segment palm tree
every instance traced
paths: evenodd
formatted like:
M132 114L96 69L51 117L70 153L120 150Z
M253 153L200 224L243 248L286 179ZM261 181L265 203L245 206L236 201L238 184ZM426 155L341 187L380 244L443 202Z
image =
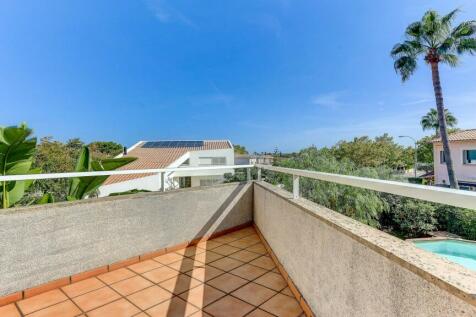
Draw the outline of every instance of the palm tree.
M422 127L423 130L435 130L435 133L438 138L439 136L439 127L438 114L436 109L432 108L427 114L422 117L420 123ZM451 128L456 126L458 121L454 115L446 109L444 109L445 118L447 127Z
M424 14L421 20L413 23L408 26L405 32L406 37L405 41L394 46L391 52L391 56L395 59L394 65L395 69L401 76L404 82L413 74L416 69L419 56L423 56L426 63L430 65L432 73L432 78L437 108L439 126L450 184L452 188L458 188L458 184L454 172L453 164L450 153L448 139L447 126L444 114L444 104L439 72L439 64L444 63L452 67L457 66L459 57L457 56L466 53L476 54L476 39L474 35L476 32L476 21L466 21L453 28L452 23L459 10L455 10L446 15L441 17L437 12L430 10Z

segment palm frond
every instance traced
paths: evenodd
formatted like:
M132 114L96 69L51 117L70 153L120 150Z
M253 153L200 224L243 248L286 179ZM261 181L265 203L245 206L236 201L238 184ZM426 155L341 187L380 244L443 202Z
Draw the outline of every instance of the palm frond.
M459 59L457 55L453 54L440 54L440 61L443 63L447 64L452 67L456 67L458 65L459 61Z
M438 53L441 54L449 53L454 50L456 42L456 40L455 38L450 36L451 37L446 38L438 48Z
M391 52L391 56L394 58L398 58L404 56L415 56L422 52L422 45L417 41L404 41L406 42L396 44L392 49Z
M402 81L405 81L413 74L417 67L417 62L416 57L410 56L402 56L395 60L394 65L395 71L401 75Z
M476 38L464 38L459 41L456 47L457 52L460 54L465 53L476 54Z
M422 26L421 22L414 22L409 25L406 30L405 33L407 36L408 37L414 39L418 39L421 37L422 33Z
M433 41L441 26L441 24L439 16L437 12L432 10L428 10L424 15L422 19L421 26L422 24L422 31L424 35Z
M474 20L470 20L472 21L467 21L460 23L457 27L452 30L451 36L455 38L461 38L468 37L476 33L476 21Z
M451 22L453 21L456 16L460 11L459 9L455 9L446 15L441 18L442 25L443 24L449 26L447 27L451 26Z

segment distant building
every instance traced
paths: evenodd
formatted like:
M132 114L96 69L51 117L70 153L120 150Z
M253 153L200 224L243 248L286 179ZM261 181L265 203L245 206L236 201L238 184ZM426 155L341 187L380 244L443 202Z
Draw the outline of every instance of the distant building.
M259 164L268 165L272 165L274 161L274 157L271 155L259 155L239 154L235 154L235 164L238 165Z
M453 162L456 177L461 188L464 189L476 190L476 129L457 131L449 135L449 142L451 155ZM449 182L441 138L433 139L434 165L434 170L435 184L440 185L449 185Z
M231 142L227 140L206 140L202 141L159 141L153 142L145 141L141 141L125 151L121 156L128 156L137 158L138 159L120 168L120 170L172 168L179 167L197 167L227 165L234 165L234 151ZM112 193L129 191L135 189L142 190L157 191L161 189L161 174L133 174L131 175L114 175L109 177L106 181L99 189L100 196L107 196ZM223 182L225 173L233 173L233 169L226 170L192 171L178 171L166 173L164 180L165 189L213 185Z

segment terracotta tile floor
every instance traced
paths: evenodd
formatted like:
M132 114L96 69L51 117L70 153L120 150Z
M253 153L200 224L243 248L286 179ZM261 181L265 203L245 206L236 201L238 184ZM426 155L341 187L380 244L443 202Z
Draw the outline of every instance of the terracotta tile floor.
M269 256L252 226L239 231L181 250L94 277L11 304L0 308L0 317L17 316L165 316L169 317L202 316L270 316L299 317L305 315Z

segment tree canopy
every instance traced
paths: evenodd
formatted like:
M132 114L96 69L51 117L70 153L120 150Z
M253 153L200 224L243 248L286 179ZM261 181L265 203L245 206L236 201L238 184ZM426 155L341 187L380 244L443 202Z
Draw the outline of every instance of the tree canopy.
M465 21L453 28L452 23L459 10L454 10L446 15L440 16L436 11L430 10L424 14L421 20L410 24L405 31L405 41L401 43L396 44L391 51L391 55L395 59L394 66L395 70L400 74L403 81L405 81L413 74L417 67L418 58L422 56L427 63L444 63L452 67L457 66L459 61L458 55L465 53L476 54L476 39L474 35L476 32L476 21Z
M234 146L234 153L237 154L248 154L248 152L245 147L245 146L240 145L236 144Z
M352 141L341 141L329 149L331 153L337 160L347 159L353 162L358 167L379 167L384 166L395 169L401 167L410 167L413 163L413 156L414 150L410 147L404 147L394 142L393 138L387 134L376 137L372 139L367 136L359 137L354 138Z
M439 136L439 125L438 114L436 109L432 108L427 114L422 117L420 123L424 131L427 130L434 130L436 135ZM456 126L458 122L456 118L452 113L447 110L449 109L445 109L444 111L447 127L451 128Z
M123 149L122 145L115 142L109 141L96 141L89 144L88 147L90 150L93 157L98 158L111 158L117 156L117 155L122 153Z

